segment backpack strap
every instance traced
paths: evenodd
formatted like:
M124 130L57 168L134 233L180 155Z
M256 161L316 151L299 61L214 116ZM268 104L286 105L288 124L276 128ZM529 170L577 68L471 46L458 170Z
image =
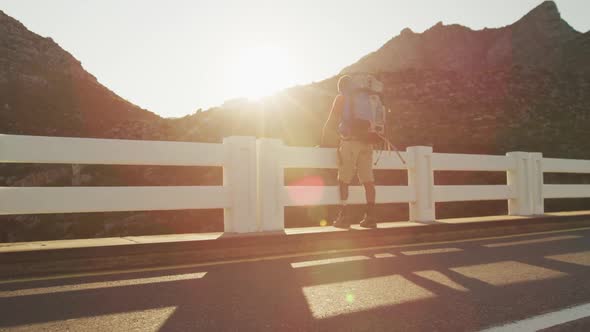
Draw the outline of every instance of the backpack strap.
M341 122L348 121L350 121L354 116L354 104L353 100L354 96L352 92L348 93L342 94L344 101L342 113L342 118Z
M341 94L344 99L342 112L339 125L338 126L338 132L341 138L342 139L346 140L351 138L351 123L354 117L352 108L353 106L352 98L350 93L343 93Z

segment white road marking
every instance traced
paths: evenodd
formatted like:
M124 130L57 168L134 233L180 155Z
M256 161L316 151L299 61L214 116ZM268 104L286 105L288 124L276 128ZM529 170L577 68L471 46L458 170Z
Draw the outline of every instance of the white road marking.
M41 281L46 280L56 280L94 276L113 275L129 273L152 272L157 271L194 268L209 267L242 263L253 262L269 261L318 255L331 254L352 253L379 250L404 248L419 247L425 247L431 245L438 245L458 243L467 243L487 240L504 239L535 236L536 235L564 233L570 232L590 230L590 227L581 227L581 228L536 232L521 234L515 234L499 236L484 237L445 241L438 241L422 243L417 243L397 245L390 245L376 246L361 248L337 249L329 250L304 252L291 254L273 255L263 257L235 259L231 260L176 265L156 267L106 271L73 273L38 277L29 277L0 280L0 285L17 283Z
M572 235L565 235L563 236L558 236L538 239L528 240L517 241L509 242L495 243L484 245L484 247L492 248L501 247L520 245L527 244L531 244L548 242L564 240L573 239L577 239L582 238L582 236Z
M383 253L377 253L372 256L375 258L391 258L396 257L395 255L390 253L385 252Z
M344 257L331 258L316 260L293 262L291 264L292 268L298 268L315 266L331 264L336 263L350 262L354 261L367 260L371 258L364 256L348 256Z
M401 253L404 255L410 256L419 255L436 254L441 253L447 253L463 251L462 249L456 248L438 248L434 249L417 250L411 251L402 251Z
M482 332L500 332L519 331L523 332L528 331L536 331L559 325L584 318L590 317L590 303L580 305L549 313L537 316L523 320L507 324L502 326L494 327L481 331Z

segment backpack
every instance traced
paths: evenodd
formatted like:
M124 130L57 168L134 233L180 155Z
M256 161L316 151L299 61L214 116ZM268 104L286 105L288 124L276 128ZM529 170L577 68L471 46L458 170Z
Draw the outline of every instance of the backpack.
M343 93L344 99L344 107L338 129L341 139L345 140L356 139L371 143L379 143L385 135L386 114L386 110L381 100L380 94L383 90L383 84L370 74L357 74L352 76L352 87Z

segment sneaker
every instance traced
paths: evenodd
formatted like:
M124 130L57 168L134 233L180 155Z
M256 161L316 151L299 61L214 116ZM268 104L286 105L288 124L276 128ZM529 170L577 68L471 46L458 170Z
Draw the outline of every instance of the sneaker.
M333 226L338 228L342 228L346 229L350 228L350 222L344 212L344 211L341 210L338 215L337 219L333 222Z
M363 219L360 223L360 226L366 228L375 228L377 227L376 218L373 217L366 213Z

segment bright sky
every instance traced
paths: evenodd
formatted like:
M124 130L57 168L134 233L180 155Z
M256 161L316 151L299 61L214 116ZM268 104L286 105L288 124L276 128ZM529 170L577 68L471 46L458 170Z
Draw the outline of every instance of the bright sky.
M512 23L543 1L539 0L333 0L101 0L90 1L69 0L0 0L0 9L19 20L35 33L50 37L81 61L85 69L97 77L101 83L133 103L167 117L180 116L221 104L225 100L241 96L256 97L290 86L318 81L334 75L366 54L377 49L407 26L419 33L442 20L445 24L458 23L476 29L505 26ZM577 31L584 32L590 30L590 0L556 0L562 15Z

